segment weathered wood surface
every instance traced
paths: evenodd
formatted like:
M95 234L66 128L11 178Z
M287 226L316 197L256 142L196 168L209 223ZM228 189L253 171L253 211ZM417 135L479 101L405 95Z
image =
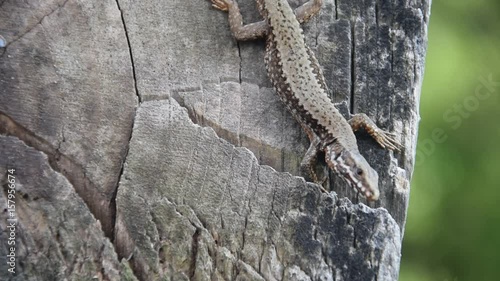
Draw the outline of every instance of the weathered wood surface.
M203 0L141 1L82 1L72 0L26 1L0 0L0 33L7 47L0 49L0 181L2 188L0 199L0 280L245 280L397 280L416 139L420 87L422 80L429 7L428 1L363 1L325 0L320 16L304 26L307 39L324 68L334 101L345 101L354 111L367 113L381 126L397 133L405 148L402 153L393 154L380 148L368 137L359 134L361 151L380 174L381 200L368 206L349 202L365 202L333 176L330 185L337 194L321 194L317 186L296 177L300 160L308 145L306 137L270 88L263 65L263 42L236 43L230 36L226 15L210 8L210 2ZM16 168L16 275L10 275L5 258L9 252L7 168ZM254 1L239 1L247 23L257 19Z

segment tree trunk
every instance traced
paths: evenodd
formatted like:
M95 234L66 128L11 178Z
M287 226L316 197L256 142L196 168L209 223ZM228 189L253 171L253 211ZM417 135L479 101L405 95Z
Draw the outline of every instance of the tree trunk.
M0 4L0 32L7 46L0 48L0 181L3 191L0 196L0 277L4 280L126 280L397 280L402 240L417 138L418 104L423 72L429 14L429 1L324 0L321 14L303 27L307 41L316 53L335 102L345 101L346 110L366 113L381 127L396 133L404 148L400 154L385 151L363 133L358 134L360 150L380 176L381 199L369 204L332 174L329 184L334 193L322 194L317 186L297 177L299 164L308 146L307 138L271 89L263 62L263 42L237 42L231 37L226 14L210 8L210 2L203 0L138 1L122 0L68 0L28 1L2 0ZM259 20L254 1L239 0L245 23Z

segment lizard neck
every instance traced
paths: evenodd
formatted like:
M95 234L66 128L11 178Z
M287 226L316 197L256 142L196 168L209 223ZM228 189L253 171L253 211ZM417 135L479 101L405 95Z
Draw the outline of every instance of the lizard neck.
M359 153L359 150L356 142L353 146L351 142L346 142L342 139L334 138L329 135L325 136L327 137L319 135L323 146L319 148L325 152L327 152L333 154L338 155L345 151L347 151Z

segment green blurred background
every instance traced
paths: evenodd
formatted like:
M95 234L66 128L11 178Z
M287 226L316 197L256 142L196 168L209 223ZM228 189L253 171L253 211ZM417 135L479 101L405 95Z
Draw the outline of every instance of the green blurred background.
M431 11L428 47L420 110L421 117L416 165L412 184L409 209L403 245L403 251L400 281L427 281L500 280L500 106L499 102L500 88L500 0L456 1L433 1Z

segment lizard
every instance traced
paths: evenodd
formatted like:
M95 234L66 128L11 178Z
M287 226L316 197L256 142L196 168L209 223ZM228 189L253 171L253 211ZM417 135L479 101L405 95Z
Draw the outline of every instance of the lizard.
M402 147L395 139L395 135L381 129L365 114L355 114L348 120L342 115L328 96L328 89L320 66L312 50L307 46L300 24L305 22L320 11L323 0L310 0L294 10L290 6L287 0L256 0L258 9L264 20L254 23L244 25L238 5L235 0L211 0L213 7L219 10L228 12L230 29L236 40L252 40L266 37L265 63L268 75L275 90L287 109L299 123L307 135L310 141L310 145L301 163L301 170L307 179L320 183L313 168L320 152L324 152L326 165L369 201L376 201L380 195L378 184L378 174L360 153L354 132L363 128L376 140L381 147L398 152Z

